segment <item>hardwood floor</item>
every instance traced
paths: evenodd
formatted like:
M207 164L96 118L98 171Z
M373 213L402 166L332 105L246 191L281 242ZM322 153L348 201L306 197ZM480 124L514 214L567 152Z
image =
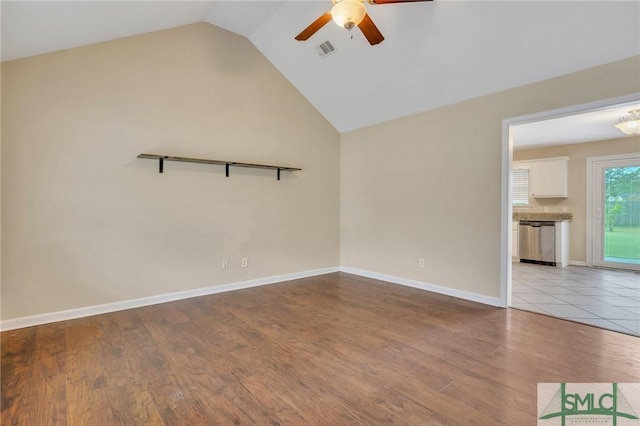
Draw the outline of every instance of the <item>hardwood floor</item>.
M640 382L639 338L523 311L501 309L342 273L334 274L220 294L2 333L2 425L106 425L127 424L194 425L214 424L329 425L352 424L535 425L537 382Z

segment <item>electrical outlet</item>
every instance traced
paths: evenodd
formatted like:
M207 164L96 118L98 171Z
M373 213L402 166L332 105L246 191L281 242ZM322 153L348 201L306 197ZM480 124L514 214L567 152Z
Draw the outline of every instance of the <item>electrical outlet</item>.
M544 212L549 212L549 207L544 207Z
M419 258L418 261L418 265L420 268L424 268L425 266L425 262L424 258Z
M228 270L229 266L229 264L228 260L224 259L222 262L222 269L224 270Z
M567 207L562 207L562 212L565 213L568 211Z
M241 263L241 267L244 268L248 267L248 258L242 258Z

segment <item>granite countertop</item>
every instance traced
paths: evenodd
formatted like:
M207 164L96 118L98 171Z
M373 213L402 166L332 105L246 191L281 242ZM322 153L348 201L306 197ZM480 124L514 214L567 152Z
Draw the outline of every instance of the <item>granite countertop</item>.
M561 221L572 221L572 213L531 212L513 212L512 218L514 221L527 220L552 221L560 222Z

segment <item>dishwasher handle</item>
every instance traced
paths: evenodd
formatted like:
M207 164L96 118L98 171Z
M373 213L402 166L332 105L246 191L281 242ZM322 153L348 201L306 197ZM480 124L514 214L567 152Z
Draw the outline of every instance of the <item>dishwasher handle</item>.
M555 226L555 222L551 221L520 221L520 225L523 226L539 227L546 226Z

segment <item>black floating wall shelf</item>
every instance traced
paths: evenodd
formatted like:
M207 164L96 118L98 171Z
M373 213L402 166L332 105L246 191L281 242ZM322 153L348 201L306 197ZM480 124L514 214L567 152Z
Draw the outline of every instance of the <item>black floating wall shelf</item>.
M281 171L299 171L302 169L282 166L277 166L258 164L245 163L228 161L215 160L192 158L181 157L151 154L146 154L139 154L137 158L157 160L159 161L159 173L163 173L164 161L184 162L195 163L219 165L225 165L226 176L229 177L229 167L239 167L276 170L277 172L277 179L280 180L280 175Z

